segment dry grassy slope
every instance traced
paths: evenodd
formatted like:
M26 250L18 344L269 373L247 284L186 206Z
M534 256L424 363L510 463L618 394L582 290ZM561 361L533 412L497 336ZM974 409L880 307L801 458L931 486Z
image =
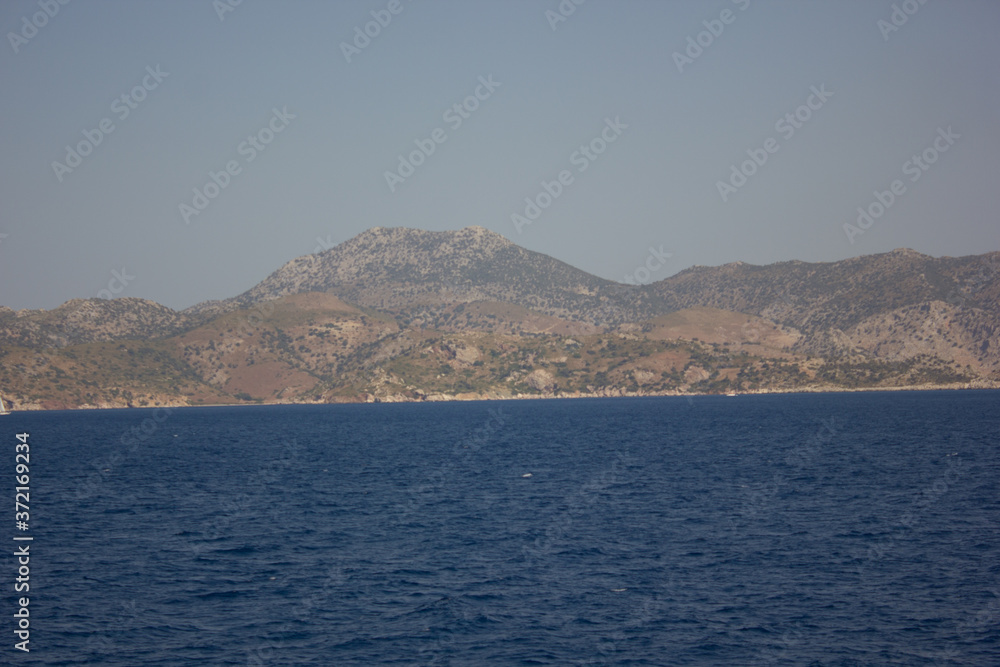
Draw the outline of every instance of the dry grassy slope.
M32 349L19 347L4 347L0 352L0 383L6 400L16 409L60 409L84 407L111 407L185 405L192 403L215 403L232 401L231 397L203 383L194 371L178 360L172 352L170 345L162 341L125 341L85 343L61 348Z
M324 378L332 378L336 365L359 348L398 328L390 318L360 310L326 294L300 294L245 310L227 313L204 325L178 335L151 341L126 340L34 349L6 346L0 349L0 387L17 408L110 407L212 403L228 403L249 398L272 401L315 400L309 393Z
M377 366L360 365L347 371L365 380L372 396L382 400L453 397L507 397L520 394L584 393L605 391L610 394L620 394L626 391L660 391L690 389L682 375L692 356L691 351L703 349L699 345L666 341L654 341L617 333L580 336L536 336L524 337L482 332L478 333L408 332L402 334L411 342L398 353L380 353L381 361ZM386 347L392 344L387 338L379 347Z
M801 334L796 330L778 325L761 317L706 307L695 307L685 309L651 319L642 325L640 330L648 337L659 340L679 339L700 340L705 342L729 345L753 345L775 350L792 348L801 338ZM635 329L635 325L624 325L621 329Z
M413 310L400 320L409 326L425 327L452 332L463 332L482 331L503 334L524 334L541 333L561 335L579 335L597 333L603 329L593 324L564 319L544 314L514 304L490 301L473 301L450 305L439 309L429 310L425 313Z
M433 400L447 396L500 398L521 395L610 395L702 392L799 390L965 383L973 377L933 359L886 364L862 359L829 362L786 351L770 350L761 345L731 346L684 340L657 340L625 331L583 336L506 336L486 333L402 332L378 342L371 358L378 357L377 365L360 359L345 366L345 377L352 378L351 386L375 400ZM399 338L407 338L407 344L399 345Z
M325 402L339 400L413 400L452 397L500 397L524 394L562 395L593 394L604 395L773 390L815 387L891 386L917 382L960 382L970 379L934 361L875 365L864 359L830 364L787 350L790 333L753 317L709 309L690 309L647 323L599 333L505 335L494 332L457 332L401 327L390 317L346 304L329 294L297 294L224 315L183 334L150 342L128 341L92 343L38 351L21 348L0 349L0 384L17 408L187 404L262 401L273 402ZM521 310L498 304L481 304L484 313L505 312L510 324ZM755 340L740 337L749 331Z
M410 399L436 392L469 389L463 386L453 387L439 376L440 361L474 364L488 354L483 341L497 342L500 330L557 335L592 333L597 328L539 314L508 303L477 303L457 306L441 320L462 330L443 344L439 338L447 333L414 326L403 329L390 317L350 306L328 293L307 293L291 295L225 314L196 329L170 339L181 359L193 368L206 383L230 394L270 401L325 401L377 394L381 387L399 381L388 368L406 367L412 372L411 384L403 383ZM516 335L497 345L515 351L526 342ZM493 385L495 379L484 368L477 380L479 389ZM496 326L493 333L476 332L466 327L480 321ZM509 392L500 384L500 394Z
M180 359L193 368L206 383L232 395L241 395L268 401L320 399L313 391L321 381L332 381L343 361L362 348L399 329L391 318L358 309L329 294L306 293L293 295L225 314L200 327L170 339Z

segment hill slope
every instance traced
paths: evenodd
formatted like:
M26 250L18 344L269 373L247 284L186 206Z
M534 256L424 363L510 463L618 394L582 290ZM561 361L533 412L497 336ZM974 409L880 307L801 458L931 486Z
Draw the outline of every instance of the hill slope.
M330 292L349 302L413 317L434 317L448 304L486 301L510 303L558 318L608 324L608 306L612 301L620 320L641 318L643 293L587 273L541 253L529 251L482 227L469 227L455 232L432 232L402 228L373 228L325 252L293 259L250 290L226 303L247 305L283 295L307 291Z
M1000 253L958 258L934 258L906 250L830 263L785 262L764 267L738 263L717 267L694 267L652 285L629 287L598 278L550 257L524 249L485 229L474 227L452 232L375 228L323 253L292 260L245 294L178 312L139 298L73 300L51 311L0 311L0 388L16 408L193 404L237 402L320 402L350 400L420 400L527 395L591 395L951 386L995 386L1000 384Z

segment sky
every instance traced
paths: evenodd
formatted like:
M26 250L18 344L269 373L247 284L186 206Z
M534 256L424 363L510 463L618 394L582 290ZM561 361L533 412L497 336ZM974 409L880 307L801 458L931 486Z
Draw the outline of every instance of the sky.
M693 265L837 260L906 247L934 256L959 256L1000 250L998 159L1000 152L1000 3L990 0L367 0L278 2L271 0L4 0L0 10L0 306L51 309L72 298L142 297L178 309L244 292L292 258L332 247L374 226L438 230L482 225L521 245L613 281L656 282Z

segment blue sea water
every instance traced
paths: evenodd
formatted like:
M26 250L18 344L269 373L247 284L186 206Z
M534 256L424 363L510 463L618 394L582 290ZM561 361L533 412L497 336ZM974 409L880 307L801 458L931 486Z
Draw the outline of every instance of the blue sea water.
M45 665L1000 665L1000 392L972 391L258 407L22 413L2 419L9 481L13 476L14 433L28 431L31 451L30 655L13 649L16 564L11 547L4 562L3 663Z

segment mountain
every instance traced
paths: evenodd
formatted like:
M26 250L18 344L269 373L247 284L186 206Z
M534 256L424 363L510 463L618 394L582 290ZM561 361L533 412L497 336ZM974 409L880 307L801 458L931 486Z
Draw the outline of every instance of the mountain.
M426 400L528 396L629 395L916 387L1000 386L1000 252L957 258L933 258L907 249L831 263L784 262L766 266L733 263L718 267L693 267L651 285L629 286L598 278L545 255L529 251L479 226L451 232L374 228L330 250L290 261L246 293L223 301L207 302L179 312L140 298L73 300L49 312L0 308L0 388L17 409L259 402L322 402L368 400Z
M586 273L549 256L521 248L498 234L481 227L469 227L453 232L431 232L413 229L376 227L324 252L291 260L248 292L222 303L221 307L246 306L280 296L307 291L332 293L349 302L395 313L411 319L431 320L450 304L483 301L509 303L562 319L608 324L611 303L619 317L638 319L657 310L642 305L648 298L644 290L623 290L621 285Z
M455 304L494 302L511 304L566 321L604 326L643 321L691 307L707 307L755 315L802 333L796 350L819 355L866 354L895 361L924 353L979 367L990 373L1000 370L1000 252L961 258L933 258L909 249L829 263L784 262L763 267L738 262L719 267L694 267L651 285L631 286L600 279L543 254L531 252L482 227L471 227L455 232L431 232L401 228L375 228L325 252L292 260L252 289L228 302L228 306L244 306L304 290L333 293L346 301L393 313L405 324L448 328ZM469 321L464 326L482 328L486 323ZM925 331L925 323L932 320L940 325Z
M762 267L739 263L714 268L694 267L651 286L668 310L705 306L757 315L802 332L803 336L795 348L817 354L844 354L856 349L884 359L908 358L923 353L980 365L989 372L1000 370L1000 252L957 258L933 258L908 249L898 249L892 252L829 263L786 262Z
M765 266L736 263L718 267L695 267L655 284L653 288L671 310L700 305L762 315L809 332L832 328L846 330L873 316L920 304L939 301L983 309L994 309L1000 301L1000 252L961 258L933 258L908 249L900 249L887 253L830 263L786 262Z

